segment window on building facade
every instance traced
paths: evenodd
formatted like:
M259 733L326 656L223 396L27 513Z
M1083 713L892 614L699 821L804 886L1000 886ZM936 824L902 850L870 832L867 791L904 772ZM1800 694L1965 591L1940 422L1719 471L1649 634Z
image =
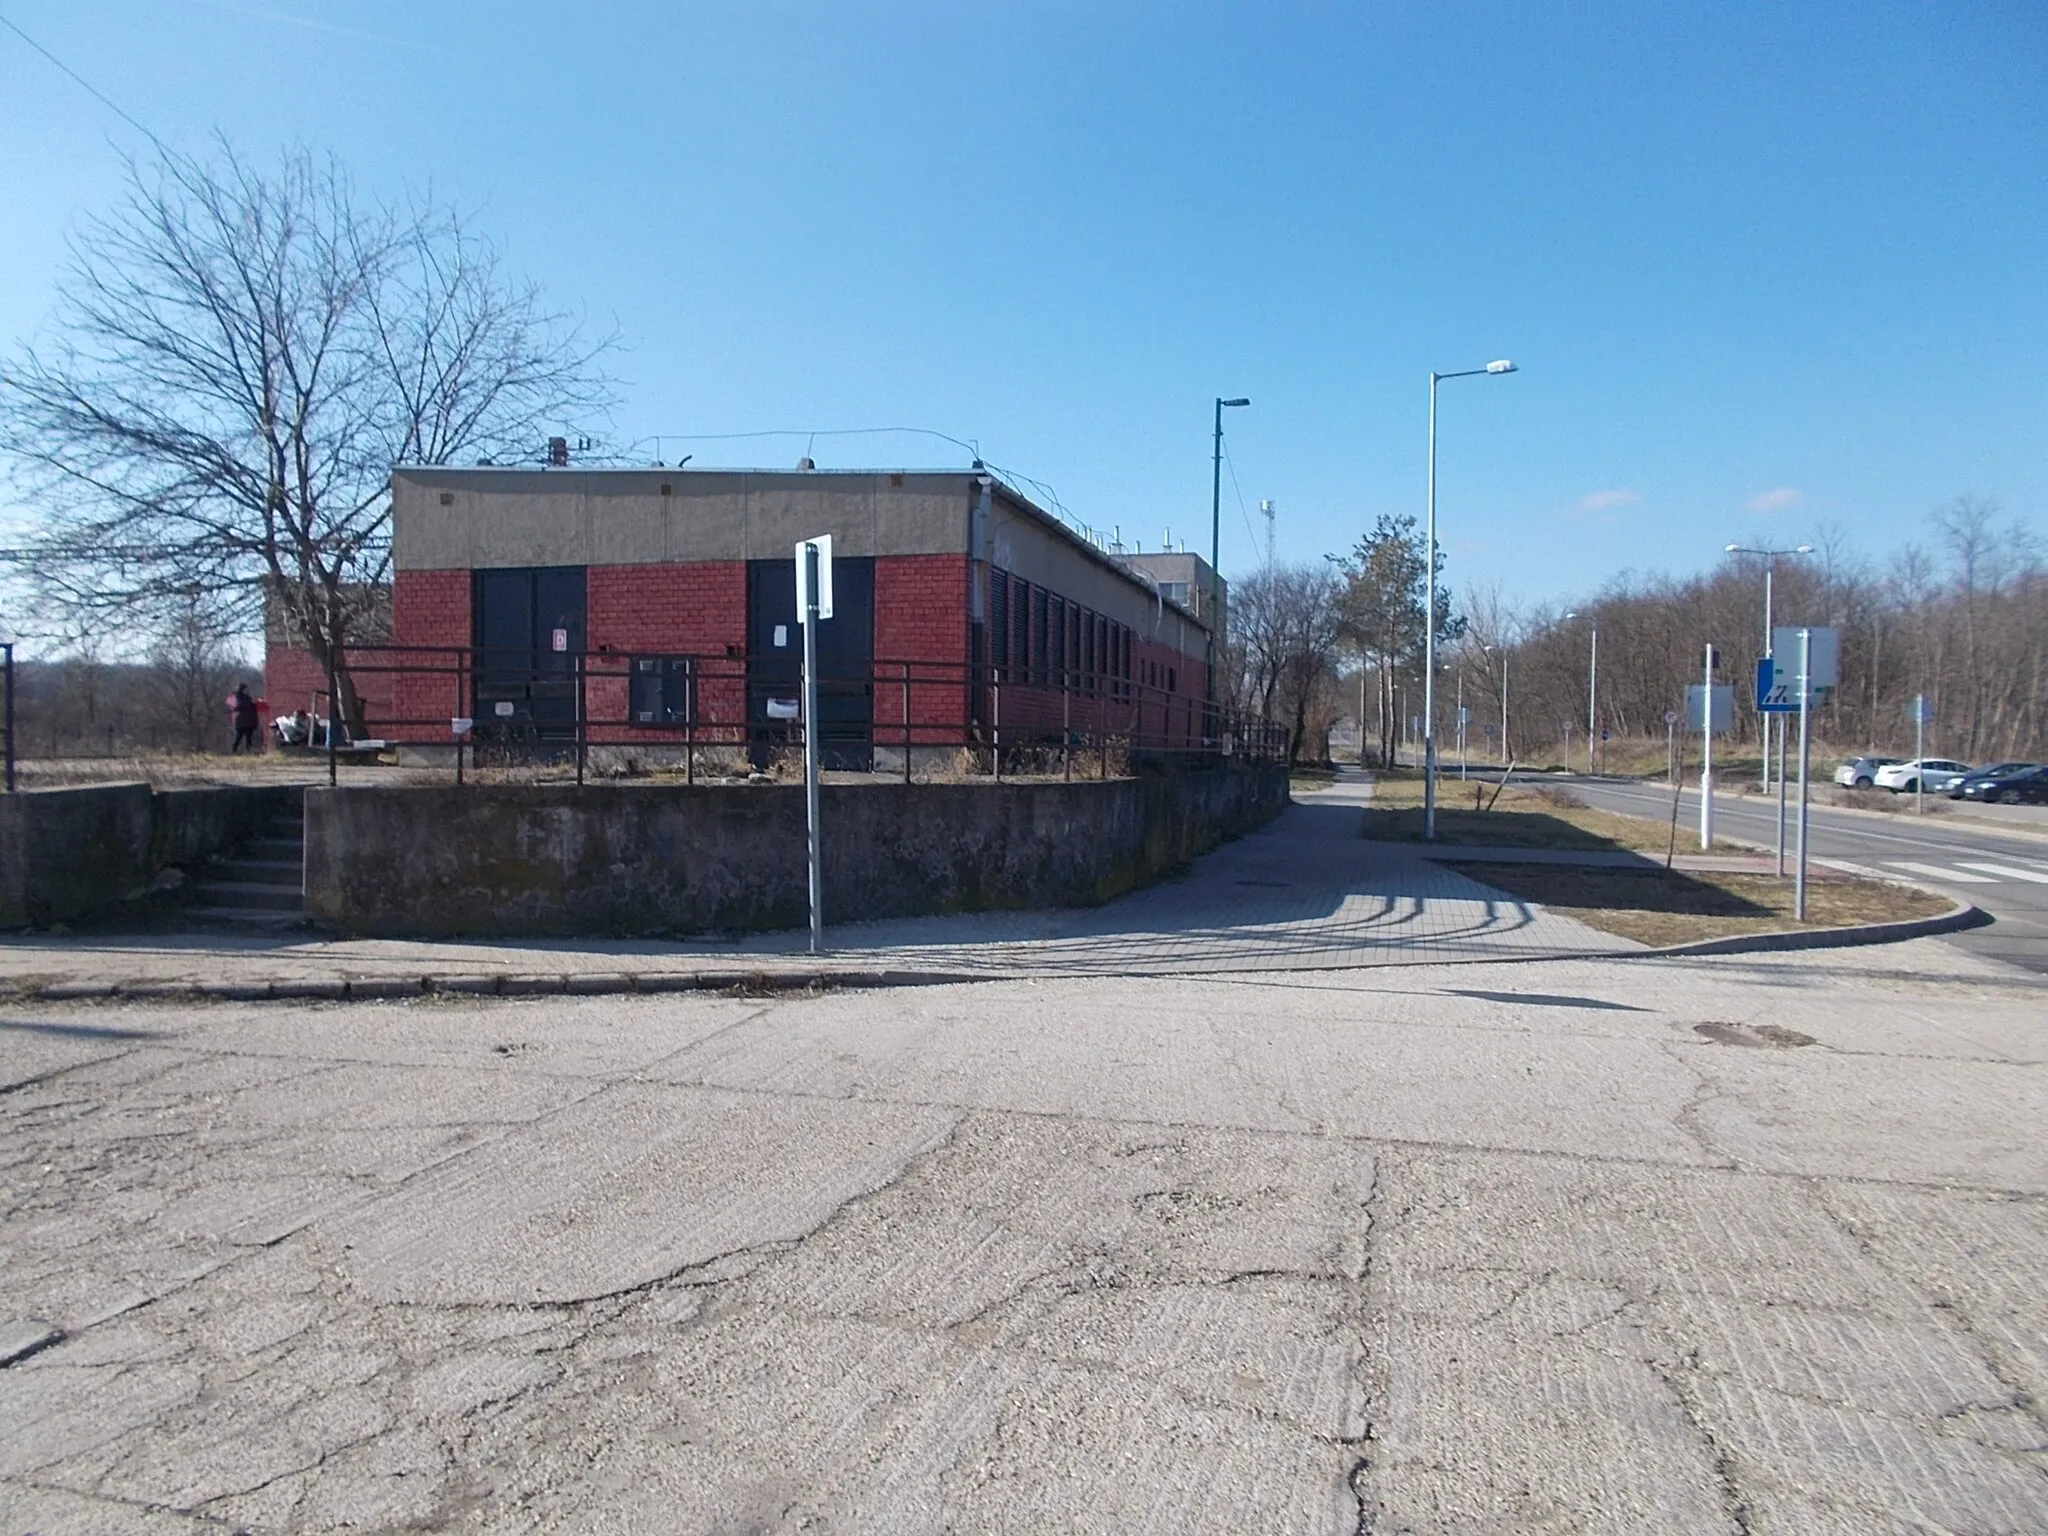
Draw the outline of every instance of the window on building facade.
M1006 572L992 569L989 580L989 616L987 630L989 637L990 651L988 659L992 667L1002 669L1009 665L1010 641L1010 589L1011 579Z
M694 714L694 670L691 658L676 656L634 656L629 661L629 724L648 727L683 726L689 724Z

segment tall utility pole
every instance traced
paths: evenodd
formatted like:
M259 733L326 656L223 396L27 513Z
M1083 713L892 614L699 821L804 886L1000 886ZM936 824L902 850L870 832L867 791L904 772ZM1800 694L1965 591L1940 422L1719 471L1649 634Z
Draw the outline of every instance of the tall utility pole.
M1499 646L1483 645L1482 650L1489 654L1498 650L1501 661L1501 714L1500 759L1503 770L1508 767L1510 760L1508 740L1509 705L1509 650L1504 640Z
M1587 747L1589 776L1595 772L1594 756L1597 728L1597 662L1598 640L1597 619L1588 614L1587 619L1591 634L1591 644L1589 662ZM1581 617L1575 610L1562 615L1568 621Z
M1266 524L1265 533L1264 567L1269 576L1275 563L1276 543L1276 504L1270 499L1262 499L1258 507Z

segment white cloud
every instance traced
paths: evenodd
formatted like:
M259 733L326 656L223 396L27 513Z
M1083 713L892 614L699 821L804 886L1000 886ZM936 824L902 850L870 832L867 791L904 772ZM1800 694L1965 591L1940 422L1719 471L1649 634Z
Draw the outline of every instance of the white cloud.
M1640 503L1642 496L1631 488L1616 487L1594 491L1581 498L1575 508L1582 513L1601 513Z
M1789 487L1777 487L1748 497L1746 504L1749 511L1758 515L1767 515L1796 509L1803 505L1805 497L1799 490Z

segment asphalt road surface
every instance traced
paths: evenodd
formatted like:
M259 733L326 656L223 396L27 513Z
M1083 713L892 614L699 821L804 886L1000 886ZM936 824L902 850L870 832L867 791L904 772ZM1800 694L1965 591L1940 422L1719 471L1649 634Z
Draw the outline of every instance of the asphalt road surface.
M1920 880L1969 901L1995 918L1991 925L1950 936L1949 941L1975 953L2048 974L2048 838L2003 832L1952 814L1877 816L1813 806L1809 814L1809 849L1812 856L1853 861ZM1671 790L1658 783L1576 777L1564 780L1589 806L1662 819L1670 814ZM1716 794L1716 835L1775 847L1776 801ZM1697 850L1698 796L1696 785L1681 792L1679 848ZM1796 784L1788 811L1788 858L1796 836Z
M1187 1531L1315 1536L2001 1536L2048 1531L2048 1142L2047 981L1930 940L1852 950L1660 959L1562 959L1203 977L1088 977L806 994L180 1005L10 1001L0 1014L0 1534L222 1536L229 1532L567 1536L1179 1536Z

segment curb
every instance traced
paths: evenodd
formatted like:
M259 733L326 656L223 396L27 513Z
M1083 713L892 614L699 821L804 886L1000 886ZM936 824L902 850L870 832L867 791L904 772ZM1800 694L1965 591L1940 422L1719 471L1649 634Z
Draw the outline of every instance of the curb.
M420 975L261 982L155 982L146 980L71 982L0 981L0 999L45 1001L220 1002L314 1001L343 1002L411 1000L446 997L543 997L708 992L732 996L944 985L991 979L987 974L886 970L638 972L634 973Z
M1627 959L1787 951L1861 946L1901 941L1962 931L1990 924L1994 920L1975 905L1960 902L1948 913L1933 917L1835 928L1787 930L1695 941L1690 943L1628 952Z

